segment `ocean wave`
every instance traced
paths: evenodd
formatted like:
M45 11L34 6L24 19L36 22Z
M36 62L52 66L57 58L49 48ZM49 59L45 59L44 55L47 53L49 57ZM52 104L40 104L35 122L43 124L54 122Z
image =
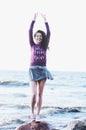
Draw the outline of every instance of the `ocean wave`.
M41 108L43 109L47 109L45 110L50 109L54 114L57 113L66 113L64 112L69 113L73 113L82 112L86 112L86 107L64 107L66 108L59 107L48 106Z
M8 109L12 108L19 109L24 109L29 108L31 107L27 104L20 104L22 105L16 104L18 105L14 104L16 105L10 104L3 104L5 103L2 104L1 102L0 107L0 108L3 107L1 108L6 107Z
M78 107L80 106L72 107L66 107L52 106L42 106L42 110L44 111L48 111L47 112L51 111L54 113L52 114L59 113L73 113L84 112L82 113L86 112L86 107ZM30 110L30 105L26 103L27 104L3 104L5 103L2 104L1 102L0 107L5 107L9 109L12 108L19 109L23 110L21 109L28 109L29 108Z
M6 80L4 81L0 81L0 85L3 86L10 86L8 87L13 86L28 86L29 84L29 83L21 81L10 80Z
M1 130L1 126L3 130L4 129L6 125L6 129L8 125L9 127L12 123L15 124L21 124L26 122L20 119L14 118L16 119L12 119L8 120L8 119L4 121L3 120L0 124L0 130ZM4 127L3 128L3 126L4 126ZM12 130L12 127L11 128Z

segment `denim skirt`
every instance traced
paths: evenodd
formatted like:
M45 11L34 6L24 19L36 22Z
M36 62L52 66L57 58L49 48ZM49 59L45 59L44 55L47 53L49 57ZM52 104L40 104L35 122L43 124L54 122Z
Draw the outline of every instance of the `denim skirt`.
M53 80L53 78L51 74L47 69L46 66L31 66L29 69L29 77L30 81L38 81L44 79L48 79Z

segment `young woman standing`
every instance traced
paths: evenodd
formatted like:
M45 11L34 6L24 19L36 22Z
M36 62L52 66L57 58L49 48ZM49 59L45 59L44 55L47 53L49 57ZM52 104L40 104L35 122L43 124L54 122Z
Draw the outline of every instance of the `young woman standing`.
M31 108L31 117L30 115L32 122L33 120L40 121L40 112L42 104L42 100L43 90L47 79L51 79L51 80L53 79L51 74L46 67L47 59L47 51L50 39L50 31L48 23L46 20L46 19L45 15L41 14L42 18L44 19L44 23L46 28L46 34L45 32L41 30L37 30L37 31L33 36L33 31L34 25L36 21L38 14L36 13L35 15L34 13L34 17L31 23L29 30L29 40L31 53L31 57L29 71L30 84L32 91ZM36 104L36 112L37 110L36 116L34 112L35 107Z

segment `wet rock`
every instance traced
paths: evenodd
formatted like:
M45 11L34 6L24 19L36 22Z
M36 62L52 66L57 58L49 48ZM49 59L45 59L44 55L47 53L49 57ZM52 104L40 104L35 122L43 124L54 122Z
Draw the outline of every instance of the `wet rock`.
M76 120L69 123L66 130L86 130L86 119L82 120Z
M14 130L50 130L49 125L47 123L43 122L37 122L33 121L35 122L25 123L21 125L17 128Z

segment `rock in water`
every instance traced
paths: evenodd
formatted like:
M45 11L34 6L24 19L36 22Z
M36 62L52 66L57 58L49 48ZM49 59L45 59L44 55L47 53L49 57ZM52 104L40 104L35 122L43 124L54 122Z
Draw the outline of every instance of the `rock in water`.
M16 130L50 130L49 125L47 123L43 122L38 122L32 121L34 122L26 123L22 124L22 125L15 129Z
M73 121L69 123L67 129L65 130L86 130L86 120L75 120L77 121Z

